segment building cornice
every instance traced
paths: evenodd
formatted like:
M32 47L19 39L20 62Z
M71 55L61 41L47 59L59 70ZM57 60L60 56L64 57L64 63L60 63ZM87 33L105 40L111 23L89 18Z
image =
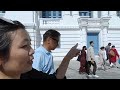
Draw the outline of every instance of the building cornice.
M40 29L51 29L49 28L58 29L79 29L79 26L40 26Z
M108 28L108 30L120 30L120 28Z
M108 22L110 19L110 17L103 17L101 18L78 18L79 29L80 28L86 27L89 28L101 28L108 27L109 26L109 22Z

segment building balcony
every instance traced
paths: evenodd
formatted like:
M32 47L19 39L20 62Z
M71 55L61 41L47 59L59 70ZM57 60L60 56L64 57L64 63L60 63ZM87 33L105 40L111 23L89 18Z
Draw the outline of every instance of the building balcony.
M40 25L43 26L45 25L46 26L59 25L60 25L61 18L41 18L39 19L40 21Z

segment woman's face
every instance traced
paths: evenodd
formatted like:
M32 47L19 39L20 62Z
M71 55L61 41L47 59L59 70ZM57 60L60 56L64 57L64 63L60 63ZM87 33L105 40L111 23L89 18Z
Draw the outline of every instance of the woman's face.
M87 50L87 47L85 47L85 50Z
M30 38L28 34L25 30L21 29L22 30L18 30L15 32L16 33L12 35L12 40L13 38L10 49L10 54L8 59L5 63L4 61L3 68L5 73L9 75L15 75L19 74L24 73L31 70L32 69L33 57L34 51L31 47L31 43Z

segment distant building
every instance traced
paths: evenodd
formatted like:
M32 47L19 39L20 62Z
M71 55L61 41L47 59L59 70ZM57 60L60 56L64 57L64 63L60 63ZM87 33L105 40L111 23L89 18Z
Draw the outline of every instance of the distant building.
M78 49L79 48L81 49L83 45L89 46L89 41L93 40L95 44L94 48L95 50L95 52L96 56L101 46L105 46L110 42L113 44L111 45L115 45L119 53L120 53L120 11L0 11L0 16L6 17L6 18L14 20L18 20L22 22L22 23L26 25L27 30L30 34L32 41L32 47L35 49L40 46L41 43L42 45L42 36L45 31L52 28L58 30L61 34L60 46L55 50L53 52L54 60L62 60L71 47L77 43L79 43ZM74 60L76 59L75 57Z

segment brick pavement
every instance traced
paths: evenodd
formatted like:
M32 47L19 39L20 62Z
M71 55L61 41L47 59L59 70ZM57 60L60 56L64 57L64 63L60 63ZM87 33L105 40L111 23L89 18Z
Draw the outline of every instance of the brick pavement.
M91 79L120 79L120 64L117 64L119 68L112 68L108 69L110 67L107 66L107 70L106 71L102 70L97 70L96 74L100 77L98 78L88 78ZM81 64L77 61L73 61L75 60L72 61L72 60L70 62L66 73L67 79L88 79L85 74L79 74L78 70L80 65ZM55 69L60 65L61 61L54 61L55 67Z

